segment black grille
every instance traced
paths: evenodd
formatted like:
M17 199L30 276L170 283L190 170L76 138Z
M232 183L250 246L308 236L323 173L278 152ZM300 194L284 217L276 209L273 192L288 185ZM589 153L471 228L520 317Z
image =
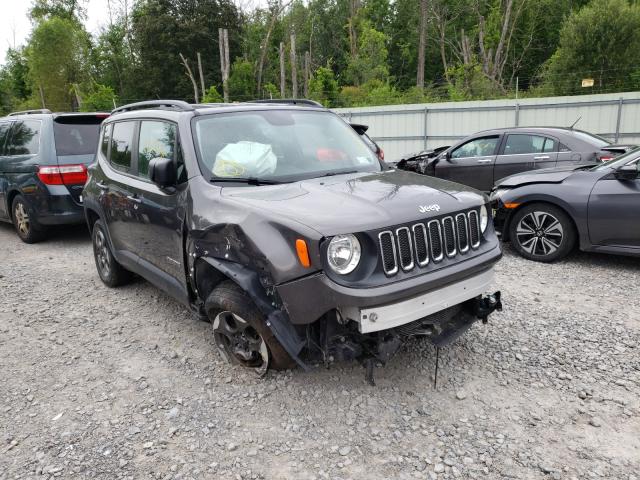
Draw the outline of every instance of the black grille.
M455 216L456 221L457 231L458 244L458 248L461 253L465 253L469 248L469 241L468 232L467 217L463 214L459 214Z
M454 223L453 219L450 217L448 217L443 220L443 227L445 242L445 251L447 256L451 257L455 255L457 251L456 240L455 236Z
M400 260L400 264L403 270L407 271L411 270L414 266L413 259L413 249L409 230L406 226L397 230L396 234L398 242L398 255Z
M419 266L423 266L427 264L429 260L428 250L428 246L426 230L425 226L422 224L417 224L412 227L414 235L414 244L416 260Z
M396 261L396 254L393 235L391 231L386 231L379 234L379 240L384 271L389 275L397 273L398 269Z
M430 261L439 262L446 256L452 258L459 254L464 254L471 248L476 249L480 246L481 233L479 227L479 217L476 209L466 213L461 213L439 220L433 220L426 223L417 223L408 227L401 227L394 231L384 231L378 234L381 259L384 270L387 275L394 275L401 269L408 272L416 267L425 267Z
M477 211L471 211L468 215L469 221L469 225L471 246L474 248L478 247L480 243L480 231L479 226L478 215Z

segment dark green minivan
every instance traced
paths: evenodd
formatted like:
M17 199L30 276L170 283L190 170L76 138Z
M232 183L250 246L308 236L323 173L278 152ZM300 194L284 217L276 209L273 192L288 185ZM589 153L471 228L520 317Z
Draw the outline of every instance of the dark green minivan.
M66 224L80 224L84 222L81 192L87 178L87 165L94 160L101 122L110 114L104 113L53 113L48 110L32 110L21 112L16 112L0 119L0 221L12 222L20 238L28 244L44 239L48 226Z

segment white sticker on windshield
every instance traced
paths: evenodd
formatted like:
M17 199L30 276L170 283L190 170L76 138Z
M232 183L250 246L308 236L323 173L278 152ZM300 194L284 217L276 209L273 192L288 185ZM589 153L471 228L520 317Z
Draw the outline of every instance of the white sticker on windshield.
M368 157L358 156L356 159L357 163L361 165L366 165L370 164L370 160Z

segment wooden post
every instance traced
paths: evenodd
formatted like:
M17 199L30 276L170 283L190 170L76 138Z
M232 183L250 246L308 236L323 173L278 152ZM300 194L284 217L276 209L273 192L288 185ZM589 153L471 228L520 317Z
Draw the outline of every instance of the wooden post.
M202 98L203 100L206 93L202 66L201 56L200 52L197 52L198 67L200 80Z
M222 77L223 85L223 94L224 102L229 103L228 81L229 73L229 60L228 33L227 29L219 28L219 44L220 60Z
M296 53L295 34L296 33L292 33L290 37L291 44L290 45L291 50L290 54L291 58L291 70L292 92L292 97L296 99L298 95L297 76Z
M44 93L43 89L41 85L38 85L40 96L42 108L45 109L46 107L45 102Z
M306 50L304 60L304 97L307 98L309 97L309 91L310 69L310 52Z
M286 85L285 84L286 79L285 78L285 70L284 47L284 43L280 41L279 50L280 72L280 88L281 98L285 98L286 93L285 92Z

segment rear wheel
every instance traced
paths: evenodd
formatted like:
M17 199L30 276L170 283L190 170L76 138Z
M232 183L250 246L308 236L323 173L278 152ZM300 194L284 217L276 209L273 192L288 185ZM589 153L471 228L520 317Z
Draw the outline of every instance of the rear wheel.
M216 287L209 296L205 305L206 311L213 325L215 343L224 358L232 363L256 370L257 375L264 375L269 367L278 370L294 367L294 363L266 325L264 317L253 302L239 286L231 281L225 281Z
M107 238L104 227L101 221L97 220L94 224L92 232L92 239L95 262L100 277L104 284L110 287L116 287L127 283L131 278L131 273L122 267L113 256Z
M44 227L40 226L36 221L34 211L26 201L22 195L17 195L12 202L12 218L15 229L20 239L26 243L31 244L42 240L45 235Z
M574 248L576 241L576 233L572 221L564 211L552 205L546 204L533 204L523 208L515 213L510 223L510 240L516 251L522 256L528 259L541 262L552 262L565 257Z

